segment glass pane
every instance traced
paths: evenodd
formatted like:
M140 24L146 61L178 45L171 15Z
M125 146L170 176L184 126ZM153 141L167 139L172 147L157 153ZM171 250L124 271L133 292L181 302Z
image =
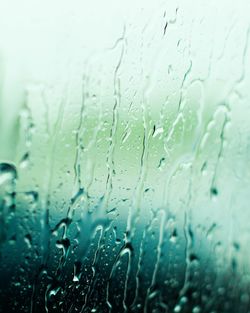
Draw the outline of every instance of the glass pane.
M250 4L249 0L231 1L115 1L10 1L0 4L0 312L64 312L71 313L75 312L212 313L250 313L250 230L249 226L250 154L250 60L249 41L250 33L249 14Z

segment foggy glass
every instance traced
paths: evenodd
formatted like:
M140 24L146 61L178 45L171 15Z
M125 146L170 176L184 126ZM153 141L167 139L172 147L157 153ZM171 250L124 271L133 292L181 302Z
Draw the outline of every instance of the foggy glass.
M0 2L0 312L49 312L168 313L250 313L250 206L250 53L249 49L250 25L249 17L250 5L249 0L231 1L204 1L192 0L164 1L79 1L18 1Z

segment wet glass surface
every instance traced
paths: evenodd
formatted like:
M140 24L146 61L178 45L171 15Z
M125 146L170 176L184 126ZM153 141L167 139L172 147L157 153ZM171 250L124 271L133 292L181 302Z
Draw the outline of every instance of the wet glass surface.
M250 313L250 210L249 206L250 188L250 41L249 1L140 1L46 1L42 2L27 0L17 3L12 0L6 3L0 2L0 312L64 312L71 313L75 312L212 313Z

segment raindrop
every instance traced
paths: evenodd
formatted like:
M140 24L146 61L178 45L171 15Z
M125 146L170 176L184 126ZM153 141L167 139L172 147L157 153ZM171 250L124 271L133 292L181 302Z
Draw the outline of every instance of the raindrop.
M218 191L216 187L211 187L210 192L211 196L214 197L218 196Z
M28 246L28 248L31 248L32 246L32 239L31 234L26 234L24 237L24 239L26 243Z
M164 167L166 163L165 160L166 160L165 157L162 157L159 162L158 166L157 166L159 170L163 170Z
M29 166L30 158L28 151L27 153L25 153L21 160L19 164L20 166L20 168L24 169L28 167Z
M17 171L15 165L10 163L0 163L0 185L6 182L7 181L11 181L9 182L15 183L15 182L17 178Z

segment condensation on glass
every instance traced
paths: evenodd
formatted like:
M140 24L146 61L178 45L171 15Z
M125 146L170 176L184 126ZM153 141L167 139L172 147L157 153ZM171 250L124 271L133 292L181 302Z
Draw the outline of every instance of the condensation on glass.
M246 313L250 312L250 209L249 205L250 187L250 23L249 18L250 4L249 0L229 1L103 1L10 1L0 4L0 312L49 312L168 313Z

